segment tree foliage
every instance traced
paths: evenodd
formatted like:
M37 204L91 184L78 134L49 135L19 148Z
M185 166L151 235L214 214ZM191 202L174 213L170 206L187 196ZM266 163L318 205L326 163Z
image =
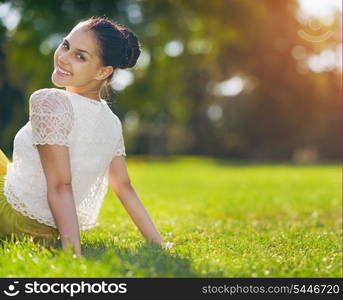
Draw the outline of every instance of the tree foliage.
M20 12L20 20L15 29L10 30L0 23L0 146L10 155L15 134L28 120L28 98L34 90L45 87L53 87L50 79L53 68L53 54L56 42L80 20L88 17L105 15L132 28L139 38L144 53L141 59L149 57L148 65L138 65L133 69L134 83L125 89L115 93L112 109L123 121L128 152L137 154L146 153L163 155L172 154L196 154L255 159L293 159L299 151L308 151L323 159L334 159L340 157L340 114L341 70L316 73L305 67L305 63L309 56L337 46L340 42L340 17L338 13L333 24L321 27L323 31L333 31L331 37L320 42L307 41L299 35L299 30L309 30L307 25L300 22L297 18L298 5L296 0L249 0L183 1L179 0L103 1L65 1L13 0L10 5ZM241 93L231 96L222 96L212 92L218 83L236 76L244 79L245 85ZM183 49L179 55L169 56L165 48L172 40ZM295 49L304 49L306 54L304 59L295 58ZM223 114L215 120L208 116L213 108ZM130 126L129 118L133 115L139 118L135 126Z

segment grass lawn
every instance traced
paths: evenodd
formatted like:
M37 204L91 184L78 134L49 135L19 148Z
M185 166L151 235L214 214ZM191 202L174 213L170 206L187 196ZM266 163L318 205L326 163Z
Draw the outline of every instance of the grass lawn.
M101 210L98 227L81 233L83 253L84 257L77 259L59 249L47 249L28 240L20 242L4 242L0 248L0 277L342 277L341 204L341 167L339 163L322 165L261 164L196 157L178 157L168 160L133 157L127 158L128 171L135 190L148 211L156 226L167 241L175 243L173 248L165 249L146 243L113 192L109 190Z

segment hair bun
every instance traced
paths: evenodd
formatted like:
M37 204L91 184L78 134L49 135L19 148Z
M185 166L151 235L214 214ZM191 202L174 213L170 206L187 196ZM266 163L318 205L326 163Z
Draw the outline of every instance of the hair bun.
M124 55L119 66L118 67L122 69L129 68L133 67L136 63L141 52L140 47L138 40L136 36L133 32L126 28L124 28L120 30L123 35L123 53Z

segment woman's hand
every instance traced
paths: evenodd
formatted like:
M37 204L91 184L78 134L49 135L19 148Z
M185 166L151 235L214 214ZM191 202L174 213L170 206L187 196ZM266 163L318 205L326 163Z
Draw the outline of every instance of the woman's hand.
M173 247L174 245L174 243L170 242L164 242L162 245L162 247L169 249Z
M163 237L162 239L161 235L158 234L156 237L148 238L146 239L150 242L154 244L162 245L164 242Z
M66 237L61 235L61 239L62 249L66 252L71 252L73 253L73 257L82 257L81 245L80 244L79 240L73 241Z
M81 252L77 252L75 251L73 255L73 257L78 258L83 257Z
M170 249L171 248L174 246L174 243L170 242L165 242L161 236L159 235L158 237L150 239L151 240L147 240L150 241L152 243L156 244L164 248Z

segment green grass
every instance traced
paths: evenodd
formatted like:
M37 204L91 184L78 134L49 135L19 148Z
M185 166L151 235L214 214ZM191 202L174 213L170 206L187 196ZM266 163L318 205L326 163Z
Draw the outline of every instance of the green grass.
M165 249L146 243L113 192L109 190L100 214L98 227L81 234L84 258L76 259L60 249L49 249L28 240L20 242L5 242L0 249L0 277L7 277L342 277L341 230L341 168L339 164L323 165L257 164L226 161L212 158L188 157L178 157L168 160L132 157L127 159L129 174L136 191L165 240L176 244L172 249Z

